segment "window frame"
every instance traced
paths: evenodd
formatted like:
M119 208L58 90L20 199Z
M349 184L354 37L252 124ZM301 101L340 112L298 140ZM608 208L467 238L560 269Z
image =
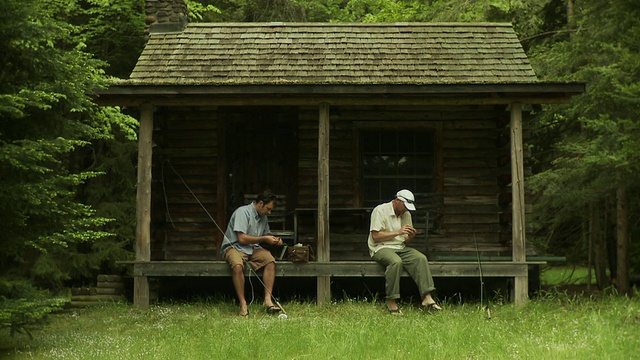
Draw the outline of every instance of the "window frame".
M375 206L374 202L382 203L392 199L398 189L389 194L379 194L379 199L370 200L365 198L365 184L364 163L363 163L365 156L363 140L366 132L376 131L382 134L389 131L398 132L405 132L413 134L417 132L430 132L433 140L432 156L433 160L433 169L431 175L427 177L432 181L430 193L442 193L443 186L442 175L443 171L442 160L443 155L442 142L442 123L438 122L417 124L416 122L372 122L358 126L356 150L358 155L357 160L358 167L357 182L357 194L360 206ZM416 177L407 176L411 178L415 181ZM400 177L392 176L395 180ZM415 189L409 189L415 192ZM396 154L402 153L397 151Z

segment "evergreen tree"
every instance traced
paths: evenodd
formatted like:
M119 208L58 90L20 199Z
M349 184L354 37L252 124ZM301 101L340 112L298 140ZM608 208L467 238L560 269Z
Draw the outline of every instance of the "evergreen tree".
M6 0L0 3L0 62L2 66L0 73L0 216L3 220L0 226L0 242L4 246L0 259L0 268L4 274L30 277L45 287L60 287L71 275L75 264L59 253L64 252L75 253L79 247L112 235L103 228L111 219L95 215L95 210L78 200L78 190L89 179L95 178L100 172L86 169L76 160L93 140L112 138L117 128L131 138L135 135L136 122L112 108L99 108L93 102L90 94L105 84L104 63L95 59L85 51L85 44L79 41L80 29L64 21L74 9L75 3L44 0Z
M637 39L640 34L640 8L634 0L593 1L581 3L574 8L575 24L569 21L561 28L548 32L549 36L531 49L532 60L539 74L547 80L581 81L587 84L587 93L575 98L570 105L549 107L540 116L537 131L538 138L557 139L547 157L540 157L543 171L532 179L532 185L538 196L537 209L539 227L547 230L548 238L552 243L567 238L574 244L582 244L582 223L595 221L594 216L607 218L598 220L602 236L608 235L613 244L608 250L614 263L610 265L611 275L617 279L618 290L622 293L630 293L629 280L629 258L638 266L638 244L629 249L628 236L638 232L638 221L632 221L630 230L626 225L630 216L637 218L638 206L628 208L625 204L637 204L640 169L640 122L638 118L640 107L640 48Z

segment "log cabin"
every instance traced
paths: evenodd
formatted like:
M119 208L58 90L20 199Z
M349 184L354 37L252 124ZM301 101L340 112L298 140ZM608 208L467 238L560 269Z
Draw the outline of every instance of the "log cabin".
M229 276L230 270L217 254L226 224L233 210L267 187L280 197L278 214L272 214L272 227L283 231L289 243L312 244L318 261L303 264L277 261L277 275L316 277L318 304L331 300L330 281L335 276L382 276L382 268L370 260L367 252L368 214L375 205L391 200L399 188L411 189L417 197L413 221L421 233L411 245L428 255L434 276L491 276L513 278L512 300L521 305L528 299L528 268L539 263L526 244L523 127L534 105L569 102L571 97L584 91L584 84L539 81L510 23L406 23L362 24L320 23L188 23L184 0L147 0L148 41L129 79L114 80L108 88L98 91L97 103L106 106L118 105L137 112L140 121L135 242L134 279L134 304L145 308L149 303L149 278L164 276ZM483 257L483 263L464 261Z

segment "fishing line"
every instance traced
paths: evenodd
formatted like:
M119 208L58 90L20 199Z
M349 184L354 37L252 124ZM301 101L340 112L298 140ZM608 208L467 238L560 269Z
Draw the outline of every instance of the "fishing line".
M273 295L271 291L269 291L264 283L260 278L257 273L245 259L244 261L245 263L247 268L249 269L249 273L252 271L256 277L263 286L267 292L269 292L270 297L272 298L278 307L282 310L283 314L287 315L286 314L286 312L284 308L280 303L277 298ZM249 279L250 279L250 275L249 274Z
M164 168L165 164L168 160L162 163L161 174L162 177L161 180L163 192L165 205L167 213L167 215L171 224L174 229L175 225L172 218L170 213L168 199L165 184L165 172Z
M473 217L472 215L473 233L474 243L475 243L477 259L478 263L480 280L480 299L481 309L484 304L484 292L486 292L486 289L483 274L482 263L480 255L479 248L476 236L475 226L475 222L473 221ZM487 319L490 320L491 318L491 311L489 307L489 301L487 297L486 305L485 309L487 313Z
M251 278L251 272L249 271L248 270L247 275L248 281L250 285L251 291L251 299L248 305L246 306L251 306L255 298L254 289ZM247 265L250 269L250 265L248 264ZM258 279L260 278L258 277L257 277Z
M218 229L225 237L225 234L211 215L206 208L195 194L187 184L182 177L175 169L172 165L170 161L171 160L166 160L172 170L195 199L205 212Z
M256 277L263 286L270 296L286 316L286 312L278 300L273 294L266 286L260 278L257 273L247 261L243 259L245 264L248 269L247 275L251 289L251 300L249 304L250 306L254 300L254 288L251 279L251 272L252 270ZM182 183L195 199L205 212L217 228L222 234L225 239L229 240L226 235L224 231L220 228L218 224L211 215L196 195L187 184L184 180L182 176L176 171L169 160L164 161L169 164L169 166L176 175L180 179ZM168 206L168 202L166 199L166 191L165 194L165 200L167 208L167 212L169 211ZM164 173L163 175L163 190L164 188ZM163 170L164 168L164 162L163 164ZM171 217L169 214L169 220Z

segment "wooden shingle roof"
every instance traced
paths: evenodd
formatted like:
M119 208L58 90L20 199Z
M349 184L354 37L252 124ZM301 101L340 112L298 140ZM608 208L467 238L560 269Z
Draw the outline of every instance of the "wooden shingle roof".
M537 83L537 78L511 25L498 23L417 23L375 24L278 23L205 23L188 25L181 33L152 33L129 80L122 82L131 85L277 85L282 84L365 85L492 84Z

